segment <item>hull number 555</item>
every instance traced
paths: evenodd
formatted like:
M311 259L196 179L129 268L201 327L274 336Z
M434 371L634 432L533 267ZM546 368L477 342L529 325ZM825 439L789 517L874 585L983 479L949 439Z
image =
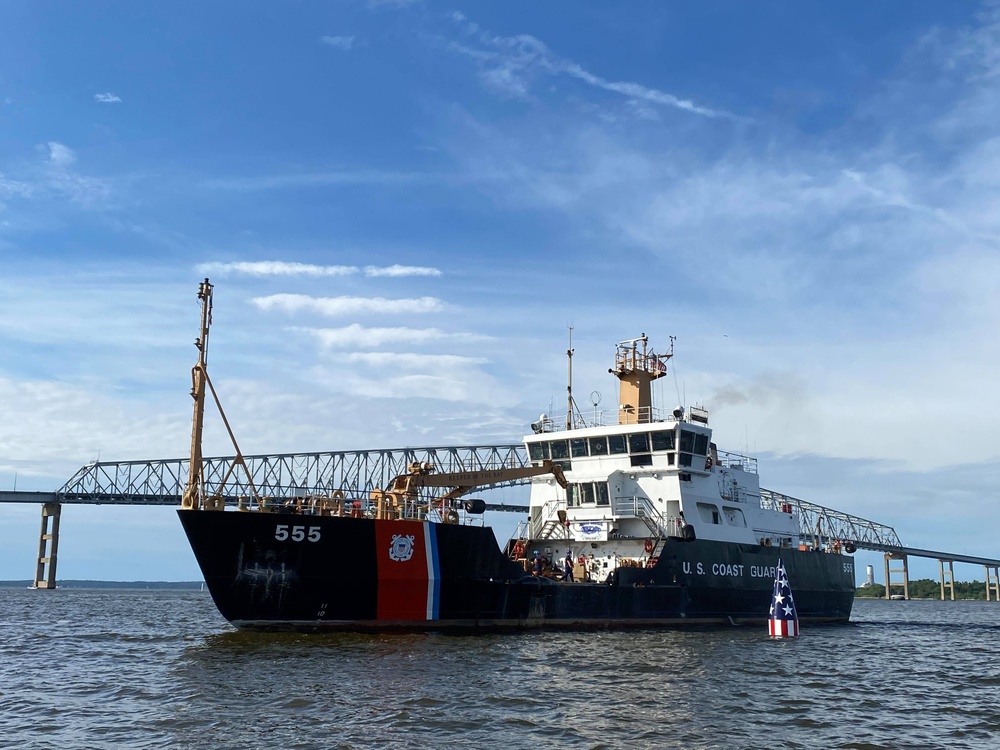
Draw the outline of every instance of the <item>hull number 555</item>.
M320 527L314 526L307 527L298 525L292 526L285 524L280 524L276 526L274 538L278 541L285 541L289 539L295 542L309 541L310 542L316 542L320 540Z

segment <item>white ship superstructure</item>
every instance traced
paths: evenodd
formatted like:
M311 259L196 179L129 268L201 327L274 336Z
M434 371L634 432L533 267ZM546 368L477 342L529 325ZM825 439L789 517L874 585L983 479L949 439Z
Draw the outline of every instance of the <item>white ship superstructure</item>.
M619 567L651 567L667 537L780 547L799 546L799 526L790 506L762 507L755 458L719 451L713 442L706 409L696 408L659 412L651 403L651 382L666 373L666 362L673 353L658 355L647 349L647 336L617 344L614 373L620 382L618 410L594 414L593 423L574 429L556 429L552 420L542 417L525 440L531 462L549 460L562 466L569 485L564 491L553 479L537 478L532 482L527 537L548 559L562 560L568 551L583 563L590 580L602 581ZM565 423L574 426L581 422L578 417Z

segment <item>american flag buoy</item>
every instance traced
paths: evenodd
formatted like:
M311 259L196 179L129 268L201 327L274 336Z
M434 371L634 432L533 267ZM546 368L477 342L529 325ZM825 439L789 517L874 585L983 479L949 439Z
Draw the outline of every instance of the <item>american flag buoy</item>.
M786 571L780 559L778 559L777 563L769 621L769 636L777 638L799 636L799 627L797 613L788 580Z

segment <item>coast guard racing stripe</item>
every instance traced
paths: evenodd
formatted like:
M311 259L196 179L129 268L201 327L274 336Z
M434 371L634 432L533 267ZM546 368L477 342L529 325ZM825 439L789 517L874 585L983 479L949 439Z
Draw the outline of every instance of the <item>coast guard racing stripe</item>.
M378 580L377 619L383 621L412 622L438 619L440 594L439 567L434 526L428 522L405 521L376 521L376 537Z

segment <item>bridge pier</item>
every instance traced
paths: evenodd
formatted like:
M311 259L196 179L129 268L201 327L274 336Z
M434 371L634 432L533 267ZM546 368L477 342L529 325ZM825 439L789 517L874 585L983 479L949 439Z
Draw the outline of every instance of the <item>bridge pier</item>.
M885 552L884 557L886 586L885 587L885 600L891 599L891 590L893 586L902 586L904 599L909 601L908 572L907 555L904 553L897 553ZM892 569L890 566L890 560L902 560L902 568ZM892 583L892 573L902 573L902 583Z
M947 587L950 591L950 598L953 602L955 599L953 561L948 560L948 570L946 571L944 565L946 561L939 558L940 572L940 593L942 602L946 599L945 592Z
M986 592L986 600L991 602L991 592L994 600L1000 602L1000 567L996 566L992 567L986 564L985 568Z
M56 576L58 541L61 507L60 502L49 502L42 505L40 542L34 583L34 587L38 589L56 589Z

